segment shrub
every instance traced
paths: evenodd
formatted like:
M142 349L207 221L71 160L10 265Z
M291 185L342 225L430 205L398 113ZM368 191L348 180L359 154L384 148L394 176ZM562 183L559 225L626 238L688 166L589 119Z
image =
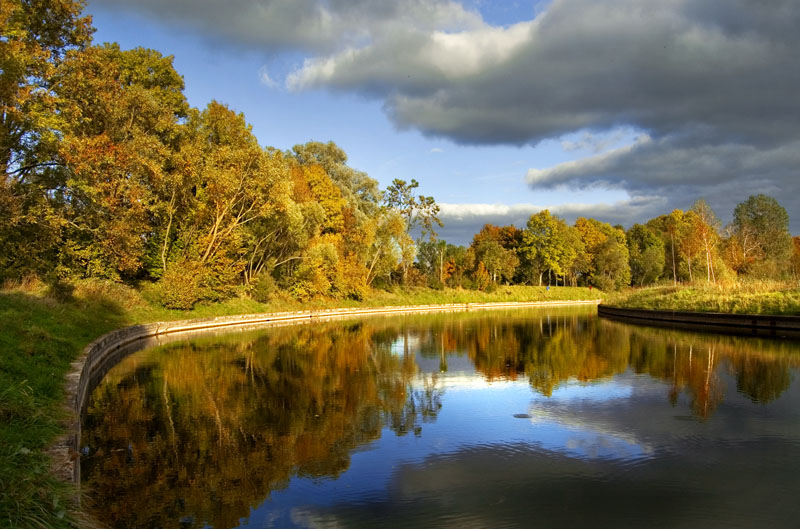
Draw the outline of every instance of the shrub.
M278 289L277 281L268 273L260 273L252 282L251 297L257 301L262 303L266 303L270 302Z
M202 271L197 264L190 262L180 262L172 265L163 275L158 284L158 295L160 303L167 308L185 310L189 310L203 297L202 284L203 276Z

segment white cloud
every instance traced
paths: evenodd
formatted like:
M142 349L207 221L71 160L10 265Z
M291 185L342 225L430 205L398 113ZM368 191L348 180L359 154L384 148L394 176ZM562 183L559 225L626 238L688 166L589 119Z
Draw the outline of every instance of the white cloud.
M266 67L262 67L259 71L259 79L262 84L270 88L279 88L280 84L275 81L270 77L268 69Z

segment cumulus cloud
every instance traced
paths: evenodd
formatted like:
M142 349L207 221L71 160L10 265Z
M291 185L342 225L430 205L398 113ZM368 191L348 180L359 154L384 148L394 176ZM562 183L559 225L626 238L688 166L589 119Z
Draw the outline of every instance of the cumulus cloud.
M93 0L93 4L138 10L200 30L211 37L261 49L300 52L305 60L285 78L287 87L296 91L319 89L361 94L381 102L389 118L398 126L464 144L534 145L545 139L561 140L566 151L589 151L589 158L528 172L527 181L534 188L560 186L606 186L626 189L633 198L661 196L669 207L685 207L702 195L724 215L752 192L772 193L784 204L800 230L800 196L797 152L800 144L800 30L800 2L785 0L758 2L751 0L553 0L533 18L505 26L491 26L479 13L454 0L170 0ZM597 138L620 129L643 131L643 136L631 145L610 151Z
M461 31L400 31L374 38L368 44L309 59L288 80L293 89L321 87L366 93L383 99L395 122L466 143L532 143L585 128L605 130L622 123L635 125L657 136L688 127L706 127L720 137L748 138L752 142L774 141L799 131L796 116L800 102L794 95L800 85L800 62L795 51L800 45L800 33L788 29L800 25L800 4L785 2L756 4L749 0L664 1L655 3L648 0L555 0L539 17L507 27L492 27L484 23Z
M365 45L384 35L391 34L406 27L421 32L436 30L459 31L482 24L480 16L451 0L191 0L91 0L92 5L110 8L132 10L199 31L215 40L223 39L235 44L270 50L299 50L317 53L327 53L344 47Z

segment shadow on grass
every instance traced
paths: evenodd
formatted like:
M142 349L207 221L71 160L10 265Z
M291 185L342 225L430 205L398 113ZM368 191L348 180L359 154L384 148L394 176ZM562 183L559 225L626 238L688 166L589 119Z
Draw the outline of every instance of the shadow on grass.
M71 363L88 343L104 333L129 324L124 308L109 294L96 293L78 298L71 294L63 302L42 294L17 291L0 291L0 430L0 526L20 528L47 527L70 527L76 524L73 500L76 492L72 486L57 479L51 472L51 462L47 450L64 428L62 423L66 415L63 407L65 375Z

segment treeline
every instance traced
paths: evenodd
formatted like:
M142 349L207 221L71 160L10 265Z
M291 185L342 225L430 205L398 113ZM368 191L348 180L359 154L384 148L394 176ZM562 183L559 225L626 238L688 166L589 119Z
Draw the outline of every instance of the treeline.
M764 279L800 278L800 237L790 237L788 212L773 198L759 193L736 206L731 223L723 228L713 211L703 199L699 200L687 212L678 209L627 229L582 216L572 225L544 210L531 216L525 229L510 226L498 227L487 223L474 237L468 248L449 245L442 241L420 243L419 266L430 285L463 286L486 289L500 283L513 284L592 286L605 290L613 290L628 286L642 286L664 281L676 283L697 281L726 282L741 277Z
M91 45L90 19L81 16L82 2L71 0L26 1L12 0L2 9L2 128L0 132L0 279L17 279L34 275L56 285L75 278L105 278L122 281L158 281L161 301L167 306L186 308L201 299L218 299L244 289L263 299L280 287L300 299L319 295L360 298L376 282L403 280L414 261L415 247L408 231L417 224L432 235L438 209L433 198L413 194L418 183L396 180L382 193L376 181L348 166L346 154L334 144L312 142L285 152L260 146L243 116L215 101L203 109L190 108L183 94L183 79L173 68L172 59L150 49L121 50L117 44Z
M396 284L489 289L498 284L591 285L605 290L669 279L678 282L704 277L711 282L735 273L774 277L798 272L798 240L793 251L785 210L767 196L753 197L736 209L734 222L722 236L712 211L703 201L687 212L677 211L627 230L583 217L572 226L545 211L532 215L526 228L484 226L467 249L437 239L438 207L434 198L416 194L417 181L396 180L383 191L369 175L348 166L346 153L333 143L312 142L284 151L259 145L244 117L216 101L201 110L188 106L182 77L173 69L172 58L148 49L121 50L117 44L92 45L91 19L82 15L82 0L7 0L1 9L0 80L0 282L34 276L58 287L80 277L153 283L158 299L167 307L188 308L201 299L214 300L245 292L263 301L280 292L302 300L318 296L361 299L372 287Z

